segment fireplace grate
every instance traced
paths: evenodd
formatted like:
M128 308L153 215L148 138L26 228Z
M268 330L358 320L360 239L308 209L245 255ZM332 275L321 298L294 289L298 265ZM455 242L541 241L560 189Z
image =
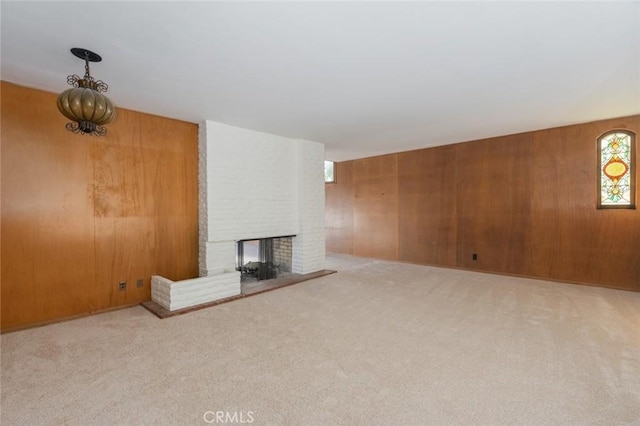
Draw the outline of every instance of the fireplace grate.
M257 240L242 240L237 242L237 246L236 269L241 272L241 281L259 280L258 281L276 278L280 271L280 265L274 261L274 238L266 238Z

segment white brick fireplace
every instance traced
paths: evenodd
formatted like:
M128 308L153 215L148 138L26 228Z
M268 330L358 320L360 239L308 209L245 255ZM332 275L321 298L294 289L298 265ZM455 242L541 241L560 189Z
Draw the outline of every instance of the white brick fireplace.
M236 271L236 241L292 235L292 272L304 274L324 269L325 252L324 219L324 145L316 142L288 138L230 126L210 121L200 123L199 138L199 272L198 283L211 282L224 282L224 287L213 288L216 284L204 284L210 288L209 293L200 291L197 300L183 301L179 306L198 304L240 294L240 272ZM178 309L165 299L170 287L161 289L161 280L157 278L155 288L152 284L152 299L167 309Z

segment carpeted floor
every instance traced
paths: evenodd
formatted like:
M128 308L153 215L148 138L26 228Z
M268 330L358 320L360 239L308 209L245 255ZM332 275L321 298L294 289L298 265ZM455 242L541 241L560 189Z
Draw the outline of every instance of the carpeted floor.
M1 425L194 425L230 423L321 425L507 424L552 425L607 425L640 424L640 294L636 293L334 255L329 255L326 267L339 273L161 321L140 306L1 336Z

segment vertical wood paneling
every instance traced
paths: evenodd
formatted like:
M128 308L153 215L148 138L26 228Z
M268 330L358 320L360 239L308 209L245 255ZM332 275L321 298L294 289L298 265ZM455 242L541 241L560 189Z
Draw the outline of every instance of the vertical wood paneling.
M119 109L117 119L108 126L108 136L101 138L71 134L64 129L65 119L56 109L54 94L23 88L2 82L2 309L2 330L9 329L144 301L150 299L150 276L157 273L176 280L197 276L197 125ZM127 280L127 291L119 291L119 280ZM135 287L137 278L145 280L142 288Z
M456 174L455 164L456 150L455 146L447 146L426 150L422 150L398 154L399 218L399 260L415 263L455 266L456 262L456 194L455 190Z
M398 188L397 155L388 155L353 161L354 209L354 252L361 256L395 260L398 258Z
M2 83L2 122L1 139L2 161L2 239L1 243L2 267L2 328L33 322L44 321L76 314L87 306L95 268L93 252L94 223L90 184L93 176L92 161L84 141L64 130L65 119L56 115L55 96ZM46 102L53 102L52 109Z
M640 129L640 115L632 118L610 120L536 132L534 136L534 174L537 184L532 193L532 205L535 212L532 216L531 239L533 258L533 274L560 280L594 283L640 291L640 210L596 210L597 199L596 174L597 157L596 152L596 138L609 129L626 128L638 133ZM636 164L639 157L636 151Z
M101 300L119 305L141 302L150 298L150 275L157 274L172 279L197 275L192 268L197 260L197 219L192 208L197 205L197 167L193 161L197 161L197 150L195 126L155 116L145 116L146 121L141 121L137 113L121 117L108 142L94 147L95 168L96 268L96 283L103 293ZM116 287L120 281L127 281L127 289L124 293ZM142 278L145 284L142 289L136 287L136 280ZM144 257L137 253L148 253Z
M457 196L457 266L506 273L528 274L529 268L528 235L532 184L531 179L531 134L520 134L512 136L503 137L456 145L457 159L455 163L457 174L456 192ZM477 260L472 259L473 252L479 256Z
M336 182L334 183L325 185L325 194L326 201L325 206L326 249L331 252L350 254L354 254L353 225L353 204L354 200L353 175L353 161L335 163L335 170Z
M640 291L640 209L596 210L596 137L612 128L629 129L640 135L640 115L464 143L348 162L353 164L353 206L345 199L334 203L335 192L327 192L327 217L354 215L354 234L345 236L346 241L355 240L352 254L393 259L393 241L397 242L399 260L544 278ZM393 195L393 158L397 158L397 200ZM339 234L333 233L332 248L342 248ZM478 260L472 260L472 253L478 253ZM640 157L636 151L636 164L640 164ZM392 231L397 227L397 240Z

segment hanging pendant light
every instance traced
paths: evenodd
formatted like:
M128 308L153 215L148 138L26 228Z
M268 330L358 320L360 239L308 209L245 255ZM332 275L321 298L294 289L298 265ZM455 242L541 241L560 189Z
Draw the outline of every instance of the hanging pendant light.
M66 129L75 133L103 136L107 134L107 130L103 125L112 121L115 116L115 108L111 101L102 93L108 91L108 85L100 80L96 80L90 75L89 62L99 62L103 59L97 54L82 48L72 48L71 52L77 57L85 61L85 76L81 78L75 74L67 77L67 83L73 87L62 92L57 99L57 107L63 115L73 121L66 124Z

